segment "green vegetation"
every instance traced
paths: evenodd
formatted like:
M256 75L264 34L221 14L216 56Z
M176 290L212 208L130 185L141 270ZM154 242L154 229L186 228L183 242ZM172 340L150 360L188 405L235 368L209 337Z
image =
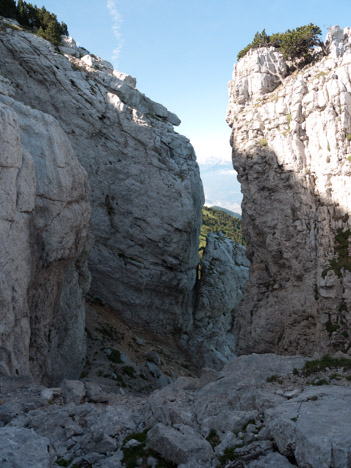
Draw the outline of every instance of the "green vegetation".
M1 0L0 5L0 16L4 16L4 17L16 19L17 15L17 8L16 4L14 0Z
M314 360L306 362L302 372L304 376L308 376L318 372L324 371L328 368L338 368L351 369L351 359L343 358L335 358L325 355L319 360Z
M269 383L277 382L277 383L281 384L283 383L283 379L279 376L277 375L273 375L269 377L267 377L266 382Z
M64 467L69 467L71 464L73 460L74 459L66 460L62 458L64 457L58 457L55 463L56 463L56 465Z
M319 27L310 23L310 24L291 30L290 29L283 33L275 33L269 36L264 29L260 32L256 33L252 42L239 52L237 57L239 61L249 50L262 47L268 47L272 46L280 50L283 54L285 59L293 61L297 59L304 59L306 62L310 57L310 53L314 46L320 46L324 52L324 44L320 39L322 32Z
M122 372L123 374L128 376L129 378L134 379L136 378L135 371L135 369L131 366L125 366L124 368L123 366Z
M346 135L346 139L349 141L351 141L351 134L347 133Z
M15 19L25 28L51 42L57 47L61 41L61 35L68 35L67 25L63 22L59 23L56 15L48 11L44 6L40 8L22 0L18 0L17 5L14 0L0 0L0 15L9 18Z
M116 350L112 350L112 352L107 356L110 361L114 363L119 364L123 363L122 358L121 360L121 355L120 351Z
M247 245L241 230L241 219L240 219L229 214L222 210L217 209L204 206L202 210L202 224L200 236L200 250L206 246L206 237L209 232L223 232L224 236L225 236L243 245Z
M236 459L237 458L237 454L235 453L235 449L238 448L237 446L235 447L229 447L225 449L223 455L219 457L220 466L224 467L229 461L232 461Z
M346 270L351 272L351 256L349 253L349 239L351 235L350 228L344 231L340 228L339 228L335 237L335 243L334 250L335 258L330 261L330 266L322 272L322 276L324 279L328 272L328 271L332 270L338 277L342 277L342 269Z
M213 449L214 448L218 445L220 444L220 439L215 429L211 429L209 434L206 439L211 445Z
M259 141L260 146L264 147L268 146L268 143L266 139L265 138L261 138Z
M337 324L334 324L329 321L325 324L326 329L330 334L338 330L341 327Z
M219 467L220 466L223 467L227 465L229 463L227 462L234 461L237 457L238 459L238 454L234 453L237 448L242 448L244 445L244 443L232 447L227 447L229 448L225 449L223 455L218 458L220 463Z
M329 385L329 382L325 379L319 379L315 381L311 384L313 385L318 386L326 385Z
M251 418L251 420L250 418L248 422L247 420L247 423L242 427L242 431L245 432L246 432L248 426L251 425L256 425L256 423L255 419Z

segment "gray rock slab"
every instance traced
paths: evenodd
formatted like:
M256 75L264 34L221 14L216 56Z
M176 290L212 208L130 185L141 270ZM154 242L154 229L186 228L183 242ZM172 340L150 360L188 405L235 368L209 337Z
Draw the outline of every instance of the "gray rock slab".
M335 386L318 387L308 388L298 397L267 411L267 425L281 453L287 455L294 455L299 465L314 468L326 468L332 466L336 468L343 468L349 465L351 457L351 389Z
M32 468L51 468L55 457L48 439L35 433L35 431L31 429L12 427L4 427L0 429L0 466L3 468L21 468L25 467Z
M214 459L214 454L211 445L198 433L191 427L180 424L170 427L163 424L159 423L148 432L147 441L148 446L160 453L162 457L178 465L183 463L187 463L192 459L206 466Z

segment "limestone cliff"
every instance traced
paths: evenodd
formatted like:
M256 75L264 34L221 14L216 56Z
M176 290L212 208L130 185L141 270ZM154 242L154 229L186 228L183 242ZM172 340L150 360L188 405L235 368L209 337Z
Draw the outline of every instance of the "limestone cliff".
M92 230L95 242L89 263L92 279L90 293L92 297L109 306L131 323L163 333L186 334L193 326L193 297L198 261L198 240L203 193L194 151L188 139L176 133L173 127L181 121L163 106L152 101L135 89L135 79L114 70L111 64L77 47L71 38L66 38L60 53L48 42L30 33L2 25L0 33L0 73L8 77L15 89L15 98L56 118L67 135L80 162L88 174L91 188Z
M8 80L0 77L0 240L1 247L0 256L0 375L21 375L30 373L38 380L50 383L57 383L64 377L79 377L85 356L85 342L84 338L85 310L84 295L90 283L86 263L90 225L90 208L87 197L88 185L86 172L79 164L69 141L57 121L53 117L31 108L13 99L14 91Z
M242 186L243 198L243 223L251 264L250 277L245 298L238 311L235 326L238 339L238 352L312 353L339 350L351 353L351 339L349 335L351 324L351 258L350 254L351 198L351 28L332 27L327 37L328 56L315 58L312 64L290 74L283 55L271 47L252 50L234 66L233 80L229 83L230 101L227 121L232 128L233 162Z

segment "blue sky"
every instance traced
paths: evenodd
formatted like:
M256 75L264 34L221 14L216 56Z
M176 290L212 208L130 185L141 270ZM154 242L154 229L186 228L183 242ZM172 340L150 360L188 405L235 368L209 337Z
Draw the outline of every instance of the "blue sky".
M44 0L44 6L68 24L69 31L78 43L94 53L112 62L116 68L137 78L137 86L139 90L177 114L183 122L177 131L189 137L194 146L200 163L211 157L229 161L231 157L229 142L230 131L225 121L228 98L227 83L230 79L237 53L251 41L255 33L265 28L268 33L283 31L312 22L320 26L325 34L328 27L337 24L343 27L351 25L351 0L297 0L293 1L263 0L99 0Z

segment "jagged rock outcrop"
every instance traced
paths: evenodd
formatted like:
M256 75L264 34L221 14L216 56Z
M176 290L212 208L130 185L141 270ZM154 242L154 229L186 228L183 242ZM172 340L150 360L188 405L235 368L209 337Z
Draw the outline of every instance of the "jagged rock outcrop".
M227 121L232 128L233 163L241 183L243 195L243 224L251 267L246 297L239 308L235 325L239 353L255 352L302 353L325 352L339 349L351 353L350 329L351 323L351 252L350 248L351 206L351 28L332 27L327 37L328 56L316 57L313 63L288 75L288 68L281 54L272 48L253 49L234 67L233 80L229 83L230 101Z
M90 295L110 306L131 323L151 328L156 332L183 335L193 328L193 297L198 261L198 240L203 193L194 151L188 139L176 133L172 127L180 123L179 119L163 106L152 101L135 89L135 79L114 70L111 64L77 47L72 39L66 38L61 50L66 56L58 53L50 43L30 33L9 27L3 24L0 33L1 74L6 75L14 86L16 99L57 118L70 141L80 162L88 173L91 187L92 227L95 243L89 261L92 278Z
M78 378L86 355L84 338L85 310L84 296L89 284L89 275L86 264L90 226L90 207L88 201L88 184L86 172L80 165L69 141L57 121L51 116L26 106L10 97L15 94L7 79L0 78L0 245L0 315L1 319L0 342L0 375L31 374L37 379L52 384L60 381L64 376Z
M236 308L243 298L245 285L249 275L249 262L246 257L245 247L227 238L221 234L209 233L207 237L207 244L204 250L201 266L201 278L197 292L194 316L196 326L191 339L191 346L198 350L196 357L197 362L201 362L202 367L206 366L220 368L235 354L235 343L234 336L231 332Z

